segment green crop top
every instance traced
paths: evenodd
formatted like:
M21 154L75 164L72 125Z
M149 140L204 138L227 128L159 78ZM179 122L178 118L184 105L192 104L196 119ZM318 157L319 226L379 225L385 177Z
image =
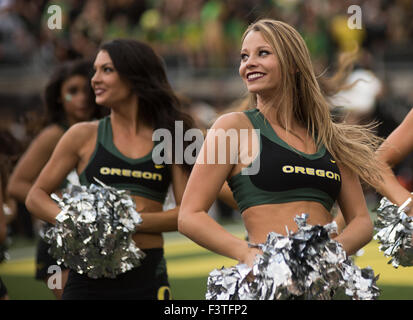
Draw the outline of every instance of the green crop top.
M341 188L341 177L339 169L335 161L323 145L315 154L307 154L295 149L279 138L262 113L257 109L253 109L244 112L251 122L254 128L260 130L260 153L249 166L255 165L259 160L259 172L254 175L244 175L240 173L227 180L242 214L249 207L265 204L274 204L298 201L313 201L321 203L329 212L337 198Z
M152 158L152 150L146 156L135 159L129 158L123 155L114 145L110 117L108 116L99 121L97 143L93 154L85 169L79 176L80 183L84 185L95 183L94 177L106 184L119 189L128 190L134 195L143 197L163 203L166 197L169 186L171 182L171 174L169 165L163 165L155 164Z

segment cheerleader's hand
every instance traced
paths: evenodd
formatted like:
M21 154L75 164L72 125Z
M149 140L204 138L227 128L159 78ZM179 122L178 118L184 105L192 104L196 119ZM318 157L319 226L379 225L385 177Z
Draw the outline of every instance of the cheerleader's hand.
M262 250L258 248L259 247L254 245L252 246L249 244L245 255L244 258L239 261L240 264L244 264L248 265L248 267L252 268L258 254L262 254ZM248 282L252 282L254 279L253 271L252 269L246 278Z
M398 211L399 212L404 212L407 216L411 216L413 215L412 204L412 197L409 197L404 203L399 206Z
M248 248L243 258L239 260L239 263L243 264L247 264L248 266L252 268L254 264L257 254L262 254L262 250L260 249L258 245L250 244L249 242L248 247Z

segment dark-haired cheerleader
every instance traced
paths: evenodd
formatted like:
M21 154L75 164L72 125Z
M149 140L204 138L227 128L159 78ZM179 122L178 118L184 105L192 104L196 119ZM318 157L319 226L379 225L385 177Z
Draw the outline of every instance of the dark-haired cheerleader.
M55 69L45 89L44 96L45 104L44 127L32 142L17 164L10 178L8 186L8 194L23 204L29 192L39 174L51 156L59 140L71 125L83 121L88 121L101 117L102 111L95 103L93 99L93 94L90 84L90 79L93 71L91 61L78 60L63 63ZM38 240L36 252L36 270L35 279L44 281L47 285L50 276L55 273L48 270L52 266L57 266L57 261L48 252L50 246L42 239ZM60 300L69 270L62 265L61 282L61 288L57 286L51 289L56 298ZM67 184L65 179L54 191L59 191Z
M152 138L154 131L159 128L168 130L174 138L175 121L182 121L184 131L192 127L192 119L181 111L180 103L168 82L163 62L153 50L145 44L134 40L114 40L102 45L94 62L95 73L92 79L92 86L96 96L96 103L110 109L110 115L99 121L85 122L72 126L60 140L51 158L43 170L30 192L26 203L30 211L40 218L53 224L60 210L50 196L72 169L76 169L79 175L81 184L87 185L95 182L94 177L112 187L130 191L143 221L133 237L136 246L144 251L146 255L140 266L119 275L115 279L103 278L94 279L71 270L63 295L63 299L167 299L171 297L163 248L163 239L162 232L177 230L177 220L178 210L191 166L184 164L167 163L161 164L153 162L152 152L156 146ZM163 203L171 183L177 207L163 212Z
M6 241L7 231L7 227L5 215L3 208L3 191L2 180L4 179L0 174L0 251L1 249L1 245ZM0 277L0 300L7 300L8 298L8 294L7 289Z
M7 224L11 222L15 215L16 211L14 207L16 207L14 199L12 199L7 195L6 191L10 173L21 151L21 146L18 140L10 133L3 129L0 132L0 263L2 263L6 257L7 249L7 237L8 233ZM9 300L8 293L5 283L0 279L0 300ZM5 212L9 211L8 214Z

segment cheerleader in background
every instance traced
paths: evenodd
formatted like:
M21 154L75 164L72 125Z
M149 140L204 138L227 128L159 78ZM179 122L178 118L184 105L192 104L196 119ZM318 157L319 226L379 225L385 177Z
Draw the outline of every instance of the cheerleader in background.
M389 135L377 151L377 159L383 163L382 171L383 181L377 185L376 190L392 202L398 206L400 206L410 199L412 198L410 191L400 184L394 173L392 168L406 158L413 150L413 108L407 115L400 125ZM406 214L412 216L413 212L411 209L413 205L411 201L405 208Z
M6 190L10 173L17 158L21 150L19 142L9 133L1 129L0 134L0 250L6 250L7 229L7 225L11 222L15 215L16 211L16 207L14 199L10 199L6 193ZM0 300L9 300L8 292L6 287L0 277ZM0 264L4 254L4 252L0 252Z
M65 132L73 125L82 121L87 121L101 117L103 110L96 105L94 101L90 81L93 71L91 62L79 60L64 63L55 69L45 89L44 96L46 110L44 122L44 128L35 138L19 161L10 178L7 191L10 196L24 203L30 190L41 171L49 159L58 142ZM48 254L50 246L40 238L37 244L36 255L36 269L35 278L48 284L48 279L53 273L48 272L49 267L57 264L56 260ZM67 279L68 269L61 265L62 271L61 277L62 288L55 288L51 289L57 299L60 299ZM53 192L58 192L65 187L68 181L64 180Z
M181 110L181 106L168 81L162 59L147 45L138 41L122 39L109 42L102 45L94 62L95 72L91 83L96 96L96 103L110 109L110 115L98 121L85 122L74 125L64 134L31 190L26 201L27 208L39 218L54 224L60 209L50 196L71 170L75 169L79 175L81 184L88 185L95 182L94 177L112 187L130 191L143 221L133 236L136 246L143 250L146 255L140 266L119 275L114 279L105 278L93 279L70 270L62 299L170 299L171 296L163 247L164 243L162 232L177 230L177 222L178 210L191 167L190 165L177 163L172 159L171 163L158 164L153 161L152 153L157 143L152 140L155 129L167 129L173 138L172 149L175 145L175 121L182 121L184 133L193 126L191 118ZM163 212L163 204L171 183L177 207Z

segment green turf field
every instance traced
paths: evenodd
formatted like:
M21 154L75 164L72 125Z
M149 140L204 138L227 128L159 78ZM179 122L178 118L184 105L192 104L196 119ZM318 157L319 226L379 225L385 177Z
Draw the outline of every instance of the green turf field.
M206 288L206 282L209 272L216 268L234 265L236 261L216 255L198 246L183 236L175 232L167 234L165 238L166 243L165 250L173 298L179 300L195 300L204 299ZM11 260L0 265L0 275L8 288L10 298L20 300L31 300L35 299L44 300L54 299L53 295L42 282L34 280L34 242L25 240L16 242L10 249ZM377 243L373 241L363 248L364 254L356 258L356 264L362 268L370 265L376 274L380 274L378 284L382 291L380 299L389 300L396 299L400 300L413 299L413 268L402 268L395 269L387 263L388 259L379 252ZM240 237L245 236L241 225L235 224L227 226L228 230Z

